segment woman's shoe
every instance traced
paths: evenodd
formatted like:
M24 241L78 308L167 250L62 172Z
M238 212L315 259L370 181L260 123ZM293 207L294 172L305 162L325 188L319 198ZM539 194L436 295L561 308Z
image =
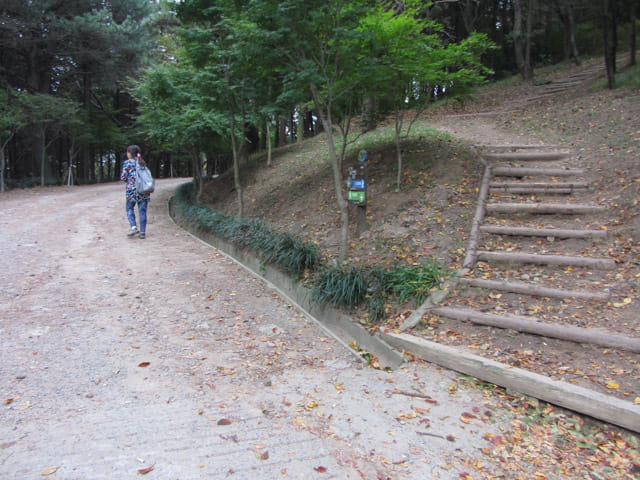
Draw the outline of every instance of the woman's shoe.
M133 226L127 234L127 236L131 237L139 232L136 226Z
M144 239L145 237L145 232L140 232L139 237L140 239Z

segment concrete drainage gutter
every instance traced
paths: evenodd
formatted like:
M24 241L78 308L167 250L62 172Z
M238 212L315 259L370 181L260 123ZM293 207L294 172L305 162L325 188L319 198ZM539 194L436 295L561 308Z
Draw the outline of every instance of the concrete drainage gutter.
M181 216L179 210L174 206L172 197L168 203L169 214L175 223L205 243L216 248L256 276L267 282L290 302L316 322L362 361L365 361L358 350L368 352L376 357L381 367L393 369L399 367L404 361L404 357L379 337L371 334L364 328L353 321L350 317L331 307L319 305L310 301L309 290L299 283L294 281L291 276L270 265L266 265L252 253L231 244L208 232L199 231L186 219ZM356 351L351 345L357 346Z

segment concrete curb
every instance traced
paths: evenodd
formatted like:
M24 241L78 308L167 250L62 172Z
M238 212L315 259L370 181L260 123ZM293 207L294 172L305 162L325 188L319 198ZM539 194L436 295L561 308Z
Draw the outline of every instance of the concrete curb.
M169 215L176 224L192 235L205 243L214 247L256 276L264 280L310 318L318 323L321 327L335 338L362 361L362 357L352 345L376 356L381 367L393 369L399 367L404 361L404 357L379 337L371 334L364 328L355 322L349 317L336 309L311 302L308 289L294 280L291 276L269 265L265 264L253 254L219 238L211 233L199 231L183 217L173 203L173 196L168 202L168 209Z

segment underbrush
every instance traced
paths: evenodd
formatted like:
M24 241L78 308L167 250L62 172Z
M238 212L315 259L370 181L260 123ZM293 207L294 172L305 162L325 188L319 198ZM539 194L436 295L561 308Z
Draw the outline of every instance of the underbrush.
M384 319L390 300L401 304L412 300L417 306L425 300L432 288L439 285L444 270L433 260L413 265L383 269L379 267L356 266L348 263L337 266L329 266L321 262L318 247L288 233L275 232L260 219L247 219L227 216L196 203L193 183L188 183L178 188L174 200L176 206L196 229L213 234L239 247L247 248L267 263L275 265L299 280L304 275L306 284L311 288L310 295L313 302L351 309L364 306L367 312L363 318L368 322L377 322Z

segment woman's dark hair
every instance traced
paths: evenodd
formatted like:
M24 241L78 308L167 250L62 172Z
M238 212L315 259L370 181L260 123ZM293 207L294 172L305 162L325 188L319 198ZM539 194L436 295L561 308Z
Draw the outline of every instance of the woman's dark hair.
M147 164L144 160L141 155L141 150L139 146L137 145L129 145L127 148L127 152L131 154L133 158L137 159L140 165L144 166Z

